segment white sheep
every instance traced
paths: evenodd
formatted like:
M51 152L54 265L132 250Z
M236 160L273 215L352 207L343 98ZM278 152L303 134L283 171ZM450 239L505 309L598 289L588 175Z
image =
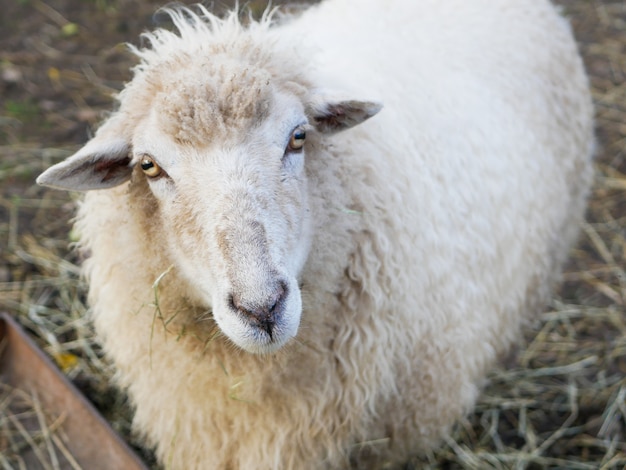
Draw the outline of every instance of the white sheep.
M89 192L80 206L77 224L88 259L85 264L95 328L136 408L134 425L169 469L378 468L433 447L474 404L486 373L519 336L520 330L545 303L581 221L591 178L592 110L587 79L568 24L547 0L496 2L489 0L329 0L275 26L271 15L244 27L234 13L221 21L203 8L169 10L178 34L161 29L144 35L150 45L134 51L140 59L132 80L119 95L119 108L79 152L40 175L39 184Z

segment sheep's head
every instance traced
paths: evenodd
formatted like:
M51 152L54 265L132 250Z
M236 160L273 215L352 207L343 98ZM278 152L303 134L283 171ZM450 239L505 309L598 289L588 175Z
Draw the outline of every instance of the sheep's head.
M63 162L50 168L38 178L37 183L57 188L82 191L108 188L122 184L147 184L154 204L152 217L159 217L164 242L176 267L187 280L199 302L211 309L216 322L226 336L243 349L253 353L274 352L296 335L302 312L299 277L308 256L311 235L307 197L306 154L311 152L306 134L329 134L352 127L378 112L380 106L371 102L340 99L318 91L310 92L301 86L277 86L269 72L223 63L211 67L192 77L182 71L152 82L151 100L141 114L130 108L133 95L129 90L122 94L120 110L109 119L83 148Z

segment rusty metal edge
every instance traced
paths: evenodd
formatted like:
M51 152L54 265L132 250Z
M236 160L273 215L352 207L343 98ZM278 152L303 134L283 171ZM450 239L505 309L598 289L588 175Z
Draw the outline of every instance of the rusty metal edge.
M115 432L93 406L57 368L44 352L30 339L17 322L8 313L0 312L0 344L4 338L8 339L0 352L0 371L14 387L25 387L35 390L43 404L51 411L66 414L63 426L68 438L67 446L80 465L91 470L102 469L149 470L138 457Z

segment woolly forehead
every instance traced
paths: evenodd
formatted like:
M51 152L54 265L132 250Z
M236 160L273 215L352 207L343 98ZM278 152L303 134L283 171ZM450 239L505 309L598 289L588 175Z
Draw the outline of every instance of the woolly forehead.
M193 89L185 87L184 91L178 90L169 95L165 92L159 95L147 116L135 128L132 138L135 156L148 154L159 158L161 164L176 164L177 156L206 155L206 151L218 150L230 150L244 144L248 151L259 146L270 146L282 151L294 128L306 123L305 110L300 100L292 94L274 91L270 85L266 85L261 98L247 102L241 101L236 97L222 108L220 100L206 102L202 97L207 90L204 86Z
M201 8L205 15L197 16L185 9L169 11L181 35L160 29L144 35L152 47L133 50L142 61L135 69L135 77L119 97L122 111L135 117L132 121L138 123L155 109L159 114L158 127L178 142L201 146L223 138L229 130L255 126L264 120L273 104L276 92L286 91L303 99L308 87L303 78L306 60L294 52L292 47L283 48L266 21L244 28L233 14L225 20L219 20Z
M262 69L255 69L243 66L234 60L220 57L215 57L207 64L192 66L178 77L163 82L161 89L156 95L151 107L158 112L158 127L178 142L201 146L226 138L229 130L254 127L265 120L273 103L273 90L270 73Z

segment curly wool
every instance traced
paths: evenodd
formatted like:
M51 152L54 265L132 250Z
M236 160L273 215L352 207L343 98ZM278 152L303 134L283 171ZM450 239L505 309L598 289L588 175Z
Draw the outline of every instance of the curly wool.
M187 10L170 11L179 34L161 30L146 35L151 47L135 51L141 60L133 80L121 94L116 119L125 120L128 139L157 104L173 138L196 146L213 139L226 139L233 120L254 119L273 93L266 84L300 93L320 86L364 91L384 101L382 114L353 129L327 138L314 134L306 165L312 221L312 248L301 276L303 311L298 337L275 355L251 355L238 349L220 333L205 306L196 304L193 291L163 239L163 227L173 222L160 219L158 205L138 167L128 184L86 194L77 222L84 248L92 253L85 265L95 326L136 409L134 424L167 468L247 469L377 467L383 462L399 462L438 443L456 421L473 407L486 372L519 336L520 329L546 301L577 232L591 178L592 114L587 81L569 28L547 1L523 0L500 5L487 0L415 1L333 0L310 9L297 19L271 28L269 18L244 28L234 14L221 21L200 7L198 15ZM183 200L179 225L193 215L193 201Z

